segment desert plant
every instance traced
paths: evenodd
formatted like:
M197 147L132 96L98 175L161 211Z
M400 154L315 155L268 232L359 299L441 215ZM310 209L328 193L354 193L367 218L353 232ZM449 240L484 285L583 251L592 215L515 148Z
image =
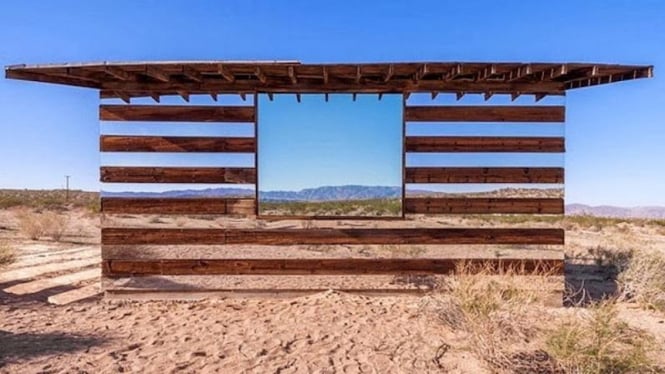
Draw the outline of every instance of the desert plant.
M594 305L583 315L566 319L550 331L546 339L546 350L549 354L565 372L582 373L622 373L645 372L653 369L653 363L649 357L649 352L652 348L653 338L642 331L630 328L627 324L619 320L615 302L611 300L605 300Z
M16 256L17 257L15 248L8 245L9 244L0 243L0 267L8 265L12 263L16 260Z
M468 349L487 364L494 371L502 371L512 369L529 371L528 366L534 362L527 362L536 352L526 352L516 353L510 350L512 346L528 341L535 335L536 329L522 321L528 320L528 314L535 304L540 301L540 287L525 287L520 278L515 276L524 272L518 268L501 271L491 264L477 264L461 263L458 267L455 275L451 277L442 286L444 293L438 307L439 318L452 329L464 331L468 336ZM546 357L539 365L551 371L553 363ZM497 272L502 274L497 276Z
M36 213L26 210L22 210L17 214L16 219L17 217L20 232L21 232L29 238L33 240L37 240L44 235L44 230L42 221L40 215Z
M634 251L632 256L625 267L621 271L618 275L617 280L620 290L620 298L624 300L636 302L646 308L653 309L665 312L665 254L652 250L646 250L642 251Z
M56 212L47 212L41 215L41 224L43 231L45 235L50 237L56 241L60 241L64 235L68 227L69 219L67 215L55 213Z

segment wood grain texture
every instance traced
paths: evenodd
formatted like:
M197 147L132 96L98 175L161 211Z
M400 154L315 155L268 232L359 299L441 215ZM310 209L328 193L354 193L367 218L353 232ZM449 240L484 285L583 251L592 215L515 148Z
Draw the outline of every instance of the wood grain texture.
M151 136L128 136L102 135L100 138L100 151L103 152L228 152L251 153L255 152L255 138L231 137L227 138L219 137L173 137Z
M559 198L450 198L428 197L405 198L405 212L409 214L564 214L564 200Z
M407 167L405 175L405 183L558 183L564 183L564 168L548 168L494 167L485 168L471 167Z
M253 184L256 180L256 173L254 168L226 168L204 167L112 167L106 166L100 168L101 178L101 182L112 183L224 183Z
M459 105L457 106L407 106L405 110L405 120L412 122L565 122L565 106L475 106Z
M208 214L254 216L255 200L251 198L139 198L117 197L101 197L101 212L108 214L182 214L203 215Z
M417 136L408 136L405 140L405 148L406 152L535 152L560 153L565 151L565 142L563 137L469 137Z
M563 229L495 228L430 228L380 229L335 229L331 228L319 229L173 229L151 228L102 228L102 245L132 245L162 244L167 245L190 244L208 245L231 244L282 245L395 244L525 244L564 244L564 234Z
M550 275L559 275L563 273L563 260L484 259L480 260L440 259L385 259L254 259L182 260L143 261L131 260L104 260L103 265L103 274L108 277L160 275L301 275L317 274L334 275L359 274L453 274L462 261L470 265L490 265L497 271L514 270L521 274L538 273L546 273Z
M254 122L255 116L255 108L252 106L211 106L161 105L100 105L99 110L100 121L151 121L174 122Z

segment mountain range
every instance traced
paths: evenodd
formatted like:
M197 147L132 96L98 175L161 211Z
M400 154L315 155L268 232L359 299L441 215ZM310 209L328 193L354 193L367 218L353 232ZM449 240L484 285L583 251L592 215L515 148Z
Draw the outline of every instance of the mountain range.
M318 201L355 200L385 198L399 198L401 194L401 186L375 186L345 185L343 186L326 186L304 189L297 191L261 191L261 199L268 201ZM581 215L585 214L597 216L625 218L642 218L665 219L665 207L658 206L622 207L605 205L599 206L593 206L582 204L568 204L565 208L566 215ZM161 192L108 192L102 191L102 197L150 197L154 198L163 197L254 197L254 190L242 188L230 188L223 187L198 190L189 189L183 190L172 190ZM466 194L471 196L502 197L516 196L527 197L553 197L557 195L557 190L521 189L504 188L495 191L472 193ZM441 196L449 196L460 195L433 191L408 189L409 196L422 196L426 195Z

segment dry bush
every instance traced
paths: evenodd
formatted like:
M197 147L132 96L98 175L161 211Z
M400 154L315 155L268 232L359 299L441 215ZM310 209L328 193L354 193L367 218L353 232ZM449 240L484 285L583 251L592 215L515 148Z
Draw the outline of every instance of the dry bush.
M69 219L67 215L54 212L35 213L27 210L23 210L16 215L19 223L19 230L28 237L33 240L38 240L45 235L56 241L60 241L64 235L69 223Z
M33 240L37 240L44 235L44 229L40 214L38 214L27 210L23 210L17 213L17 218L20 232L27 236L29 238Z
M643 251L634 251L626 266L622 269L617 278L620 290L620 299L628 301L633 301L646 308L665 312L665 253L654 251L645 250Z
M494 371L533 372L556 372L553 361L544 351L515 351L514 346L524 346L536 336L538 329L525 321L538 320L531 315L539 310L536 304L541 303L542 290L546 288L546 277L551 274L545 269L535 272L543 282L542 287L532 282L525 288L524 280L516 275L526 274L523 269L517 267L510 269L502 269L493 264L471 265L462 263L458 268L456 273L442 287L444 293L438 305L438 314L440 319L453 330L460 330L468 334L469 350L482 360Z
M69 217L65 214L60 214L53 212L47 212L41 215L41 224L45 235L50 237L56 241L60 241L64 235L68 227L69 223Z
M655 370L654 364L649 357L649 353L653 347L653 338L642 331L630 328L626 323L619 321L615 301L607 300L592 306L588 312L581 316L567 318L549 332L546 341L546 351L556 362L558 366L566 372L577 373L639 373Z
M15 262L17 256L15 248L8 245L9 244L0 243L0 267L8 265L14 262Z

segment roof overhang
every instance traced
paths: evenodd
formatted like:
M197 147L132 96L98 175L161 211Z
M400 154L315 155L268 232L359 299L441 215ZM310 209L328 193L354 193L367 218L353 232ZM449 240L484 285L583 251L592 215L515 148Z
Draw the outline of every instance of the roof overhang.
M171 61L167 62L90 63L7 66L5 70L6 78L25 80L99 89L101 98L120 98L127 101L134 97L152 97L157 100L164 95L228 94L275 93L420 93L455 93L459 96L468 93L481 93L489 97L495 94L509 94L514 97L524 94L534 94L537 99L550 95L564 95L567 90L653 76L653 66L624 65L591 63L436 62L380 63L345 63L305 64L298 61Z

